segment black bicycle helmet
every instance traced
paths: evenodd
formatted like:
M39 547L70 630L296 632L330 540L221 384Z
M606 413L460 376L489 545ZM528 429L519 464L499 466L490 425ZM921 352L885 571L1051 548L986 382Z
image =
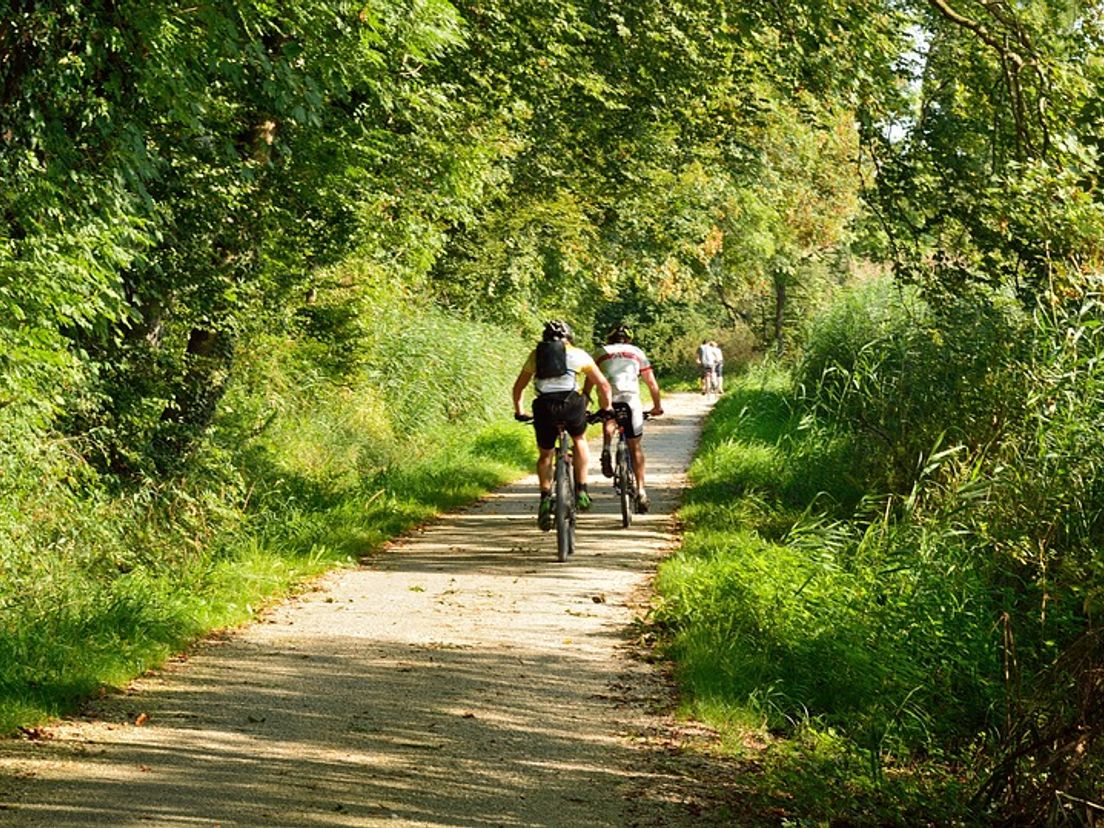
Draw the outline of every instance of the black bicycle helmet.
M573 341L573 332L571 326L566 322L562 320L551 320L545 323L542 337L544 341L562 340Z
M607 344L626 343L631 343L633 338L632 331L626 324L617 324L607 333L606 340Z

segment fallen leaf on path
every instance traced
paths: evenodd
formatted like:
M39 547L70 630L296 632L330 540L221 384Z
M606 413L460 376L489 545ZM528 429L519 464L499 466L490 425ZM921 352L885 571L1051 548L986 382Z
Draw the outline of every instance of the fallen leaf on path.
M144 712L139 714L136 718L134 722L135 726L141 727L145 725L149 720L149 715Z

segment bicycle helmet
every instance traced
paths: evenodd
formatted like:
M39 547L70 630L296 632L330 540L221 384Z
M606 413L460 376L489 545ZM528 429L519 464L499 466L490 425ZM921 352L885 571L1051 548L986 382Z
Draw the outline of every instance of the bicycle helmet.
M617 324L607 333L606 340L607 344L624 343L631 343L633 338L632 331L626 324Z
M572 329L568 323L562 320L551 320L545 323L542 337L544 341L562 340L573 341L573 333Z

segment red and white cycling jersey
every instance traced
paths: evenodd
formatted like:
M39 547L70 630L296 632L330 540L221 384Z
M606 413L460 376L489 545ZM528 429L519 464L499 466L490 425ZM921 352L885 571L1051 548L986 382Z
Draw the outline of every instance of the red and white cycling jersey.
M595 354L595 362L609 381L615 398L622 398L627 395L639 396L639 379L642 374L652 370L651 363L641 349L635 345L624 343L602 345Z

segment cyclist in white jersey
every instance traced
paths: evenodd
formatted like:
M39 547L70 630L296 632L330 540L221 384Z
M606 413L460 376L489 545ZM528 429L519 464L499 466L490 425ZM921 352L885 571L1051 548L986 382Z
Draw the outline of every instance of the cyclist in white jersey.
M647 512L649 504L645 486L645 458L642 446L644 415L640 392L640 380L648 387L652 401L651 416L662 415L660 392L650 361L641 349L631 343L632 331L624 325L617 325L607 334L607 344L599 348L595 355L595 362L610 384L614 410L628 408L630 419L626 429L626 437L631 452L638 485L640 512ZM616 419L607 419L604 425L601 464L603 474L607 477L614 476L610 448L617 426ZM588 397L591 384L589 378L583 392Z
M724 359L723 354L716 340L710 342L714 358L713 371L716 383L716 389L718 394L723 394L723 371Z
M696 353L696 360L700 367L701 371L701 393L706 394L710 377L715 375L717 358L720 349L714 350L712 343L708 340L703 340Z

